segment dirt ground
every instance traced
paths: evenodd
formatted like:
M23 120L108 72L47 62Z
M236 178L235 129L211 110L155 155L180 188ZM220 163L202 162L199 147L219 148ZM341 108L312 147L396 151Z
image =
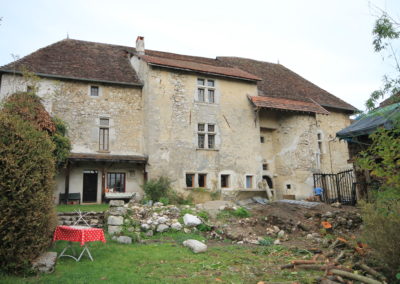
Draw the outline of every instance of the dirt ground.
M255 204L248 206L251 216L247 218L240 218L230 217L221 220L217 218L211 221L219 228L215 231L224 237L235 241L247 243L257 243L257 241L265 237L269 237L272 239L279 239L281 244L287 246L300 246L306 249L321 244L324 240L324 236L329 235L347 238L358 234L361 223L361 219L357 208L353 206L342 206L339 208L335 208L330 205L323 203L311 208L307 208L299 205L286 203L274 202L265 205L259 204ZM326 230L322 225L322 221L328 221L333 227Z

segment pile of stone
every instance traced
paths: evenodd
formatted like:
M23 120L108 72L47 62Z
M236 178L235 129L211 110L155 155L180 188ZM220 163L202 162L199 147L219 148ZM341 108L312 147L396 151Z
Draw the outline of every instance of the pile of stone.
M88 223L91 227L100 228L102 228L104 224L104 212L83 212L82 215L83 217ZM70 226L74 224L79 218L79 213L77 212L59 212L57 213L58 217L58 225L63 225ZM80 225L85 226L86 224L81 219L78 224L75 225Z
M332 226L332 230L337 232L341 232L352 231L356 230L362 225L362 220L361 216L358 212L350 211L328 211L324 213L315 213L314 216L308 216L309 218L313 218L319 221L324 221L329 222Z
M110 201L110 210L106 213L107 217L107 227L109 235L114 235L113 239L121 243L131 243L132 241L131 237L123 236L124 231L135 235L140 239L140 232L144 232L146 236L152 236L157 233L162 233L170 230L177 231L183 230L186 233L194 231L198 225L202 223L202 220L197 216L190 214L184 214L183 219L180 220L182 209L185 209L190 212L198 212L195 208L189 206L185 206L181 209L173 205L168 205L164 206L160 201L150 205L143 205L136 203L130 203L126 204L122 201Z

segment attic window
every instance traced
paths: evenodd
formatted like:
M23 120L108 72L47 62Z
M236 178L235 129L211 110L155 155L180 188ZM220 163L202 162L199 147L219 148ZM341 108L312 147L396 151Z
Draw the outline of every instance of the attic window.
M94 97L98 97L99 95L99 87L97 86L91 86L90 89L90 96Z

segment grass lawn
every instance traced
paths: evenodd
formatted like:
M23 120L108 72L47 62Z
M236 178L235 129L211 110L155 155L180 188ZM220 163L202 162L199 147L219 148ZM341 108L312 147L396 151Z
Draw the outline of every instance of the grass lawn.
M185 235L181 233L167 233L157 240L152 238L148 244L141 244L123 245L110 240L105 244L98 242L89 244L95 262L91 262L86 256L82 258L81 262L76 262L70 258L62 258L58 260L54 274L26 278L6 276L0 276L0 283L24 283L256 283L260 281L273 282L298 281L302 283L309 283L324 272L279 270L279 266L288 263L291 259L308 258L312 257L307 251L295 249L289 249L282 246L255 246L233 245L226 243L210 243L208 252L200 254L194 254L187 248L183 247L181 243L184 239L191 238L203 239L198 235ZM58 241L53 250L60 253L66 242Z
M75 204L73 205L57 205L56 207L56 211L59 212L72 212L75 210L88 211L92 211L99 212L107 210L109 208L109 204L97 204L83 205Z

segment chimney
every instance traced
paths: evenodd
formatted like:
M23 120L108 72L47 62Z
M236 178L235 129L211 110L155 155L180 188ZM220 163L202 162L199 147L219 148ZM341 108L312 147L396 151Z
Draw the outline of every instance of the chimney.
M142 36L138 36L136 40L136 52L140 55L144 55L145 53L144 41L144 37Z

